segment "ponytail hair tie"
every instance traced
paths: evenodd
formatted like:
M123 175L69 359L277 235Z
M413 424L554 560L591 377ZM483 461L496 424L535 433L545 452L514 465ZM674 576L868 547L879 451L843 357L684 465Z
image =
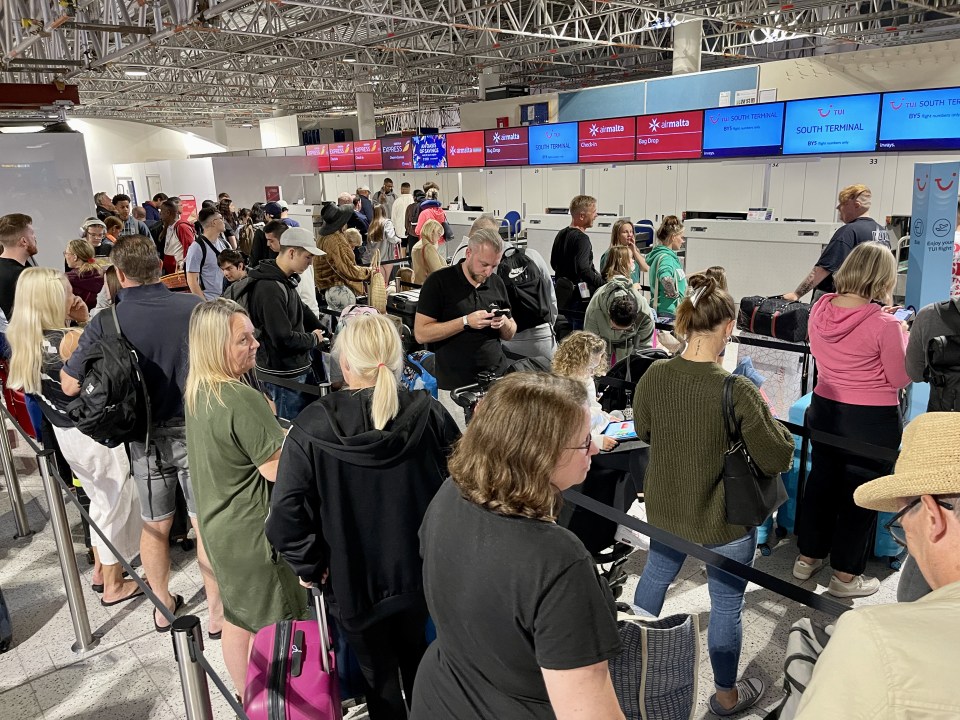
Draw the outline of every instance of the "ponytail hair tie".
M706 286L701 286L695 290L691 298L691 303L693 307L695 307L703 295L706 289Z
M377 368L377 370L382 367L386 367L384 363L378 363Z

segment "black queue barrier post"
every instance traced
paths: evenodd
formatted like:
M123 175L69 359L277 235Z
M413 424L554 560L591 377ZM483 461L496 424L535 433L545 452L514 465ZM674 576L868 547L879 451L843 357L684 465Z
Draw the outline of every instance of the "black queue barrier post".
M193 615L184 615L173 621L171 631L174 653L178 666L186 712L187 720L214 720L206 674L199 661L203 648L201 625L199 618Z
M17 531L15 538L23 538L32 534L27 517L24 504L19 480L14 463L11 444L5 424L2 422L0 429L0 464L6 483L13 516ZM19 431L19 425L14 421L14 428Z
M51 472L50 466L53 456L53 450L44 450L37 455L40 474L42 479L50 515L50 521L64 582L64 586L76 640L71 649L76 653L86 652L97 646L99 639L93 635L91 631L71 534L62 493L62 486Z

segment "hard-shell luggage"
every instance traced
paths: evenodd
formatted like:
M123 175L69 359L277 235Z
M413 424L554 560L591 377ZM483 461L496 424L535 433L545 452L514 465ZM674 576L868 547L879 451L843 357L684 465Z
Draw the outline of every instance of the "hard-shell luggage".
M331 643L322 591L315 587L313 593L317 614L317 621L284 621L262 629L256 634L248 668L243 707L250 720L339 720L342 716L339 685L335 655Z
M789 342L805 342L808 337L808 323L811 306L801 302L791 302L779 297L748 296L741 299L737 322L738 329L752 333Z

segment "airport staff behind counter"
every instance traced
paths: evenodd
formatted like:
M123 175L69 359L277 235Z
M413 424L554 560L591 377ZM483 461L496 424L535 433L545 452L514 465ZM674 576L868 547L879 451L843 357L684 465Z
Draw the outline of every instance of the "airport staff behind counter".
M835 292L833 274L837 272L845 259L857 245L866 242L880 242L890 247L889 233L885 228L867 215L870 209L872 198L871 190L862 183L845 187L839 194L837 209L844 225L836 231L823 251L819 259L808 275L793 292L784 294L784 300L797 301L814 288L818 294Z

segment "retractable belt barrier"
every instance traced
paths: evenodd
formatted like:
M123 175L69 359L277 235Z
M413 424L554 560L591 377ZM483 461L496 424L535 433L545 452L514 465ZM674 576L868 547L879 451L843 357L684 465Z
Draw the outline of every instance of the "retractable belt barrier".
M257 379L261 381L306 394L321 396L327 395L330 390L330 383L325 382L312 385L297 382L287 377L282 377L276 376L258 369L256 372Z
M816 610L837 617L851 608L831 599L804 589L791 583L721 555L709 549L668 532L602 503L575 490L568 490L563 493L565 498L574 504L619 525L625 526L675 550L696 558L712 566L765 588L777 594Z
M10 422L36 455L42 476L51 478L60 491L60 502L62 511L62 494L66 495L84 520L117 559L126 572L155 607L172 626L178 619L155 594L148 583L142 578L95 523L65 481L61 478L53 461L54 451L43 448L23 430L4 404L0 403L0 411L5 419ZM202 653L202 641L200 633L195 631L185 642L190 646L190 653L177 652L178 639L182 647L185 643L183 638L174 638L174 653L181 670L181 678L184 678L185 668L193 661L199 665L226 699L239 720L249 720L242 707ZM75 630L81 625L89 635L89 621L86 616L86 608L79 585L75 554L70 547L61 547L58 541L58 550L72 616L76 613L72 596L79 595L82 617L72 617ZM204 703L209 710L209 697L199 697L185 691L184 698L187 705L189 720L212 720L212 709L209 713L203 712ZM97 643L97 639L78 637L78 643L84 651ZM48 503L56 502L56 497L48 492ZM51 523L55 513L51 507ZM206 686L204 682L199 690L205 690ZM180 621L192 616L181 616ZM68 531L65 539L71 539ZM67 572L70 565L73 572ZM59 539L55 531L55 541Z

